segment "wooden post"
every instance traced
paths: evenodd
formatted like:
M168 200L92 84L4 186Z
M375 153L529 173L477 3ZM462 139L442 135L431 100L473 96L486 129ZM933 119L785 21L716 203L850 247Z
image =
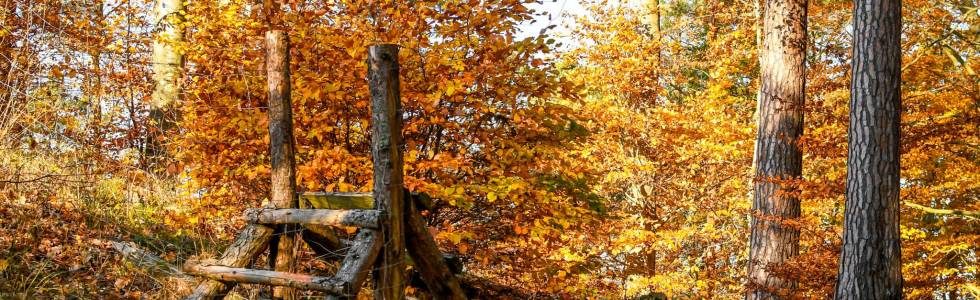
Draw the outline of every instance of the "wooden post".
M271 169L270 202L274 208L297 208L295 180L294 142L293 135L290 91L289 56L289 42L286 33L280 30L272 30L266 33L266 63L268 87L269 124ZM294 254L296 225L288 224L277 227L277 234L270 243L269 263L276 271L285 272L295 272L295 258ZM277 299L295 299L295 290L284 287L275 287L273 297Z
M403 188L403 166L401 144L402 114L400 102L399 68L398 61L398 45L372 45L368 49L368 76L372 107L372 152L374 172L374 197L376 209L387 212L382 226L383 238L383 250L376 263L377 268L375 298L379 299L394 300L403 299L404 295L403 287L405 263L404 207Z

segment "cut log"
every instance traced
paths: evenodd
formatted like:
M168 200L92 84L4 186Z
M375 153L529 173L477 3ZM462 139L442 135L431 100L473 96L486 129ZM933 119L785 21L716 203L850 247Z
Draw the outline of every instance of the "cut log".
M244 267L250 265L256 258L266 247L274 231L273 228L263 225L257 225L253 224L246 227L244 231L237 237L235 241L224 253L217 263L224 266L235 267ZM234 287L234 283L227 283L215 280L206 280L199 284L192 294L185 299L189 300L204 299L212 299L227 294L230 289Z
M406 245L409 254L413 260L416 268L435 299L467 299L465 293L455 275L449 267L446 262L415 205L406 204L405 228L406 232Z
M339 226L348 226L366 228L378 228L381 217L383 213L377 210L338 210L316 209L284 209L260 208L246 210L246 218L249 222L263 224L309 224Z
M335 277L340 281L349 283L350 290L338 295L327 296L327 299L335 300L340 299L355 299L359 290L365 281L369 273L372 266L377 258L382 246L382 235L374 230L362 229L357 235L347 255L341 264Z
M302 274L265 270L261 270L223 266L219 265L197 264L192 264L185 269L188 273L216 280L230 282L259 284L288 287L307 290L321 291L331 293L342 293L349 289L346 283L335 278L314 276Z

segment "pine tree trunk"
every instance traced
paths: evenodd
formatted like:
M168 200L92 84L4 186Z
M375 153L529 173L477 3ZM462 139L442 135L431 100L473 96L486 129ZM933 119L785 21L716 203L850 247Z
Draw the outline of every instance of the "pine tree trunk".
M764 2L762 38L759 51L761 74L761 80L758 102L758 130L755 154L755 170L749 265L750 292L746 299L778 299L792 291L797 284L792 280L775 275L770 269L780 266L799 253L799 229L793 222L800 217L800 204L796 182L802 177L802 154L798 143L803 131L803 111L805 99L805 65L807 0L769 0Z
M856 0L854 11L854 37L848 141L847 179L843 244L835 299L902 299L902 285L899 216L900 145L901 29L901 2L897 0Z
M152 46L152 59L153 79L155 84L150 103L150 125L147 131L147 138L144 155L149 170L159 173L165 167L168 157L162 141L164 134L175 126L177 112L176 107L179 98L178 79L183 62L183 57L174 47L173 42L183 41L183 33L175 23L181 20L184 0L158 0L154 2L153 13L154 31L155 35Z

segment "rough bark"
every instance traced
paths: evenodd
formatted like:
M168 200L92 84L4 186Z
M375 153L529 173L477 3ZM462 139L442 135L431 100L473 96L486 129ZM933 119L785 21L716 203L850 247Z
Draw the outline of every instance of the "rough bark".
M249 225L245 229L236 239L234 243L226 250L216 264L232 267L245 267L251 265L256 258L266 247L270 239L274 232L273 228L262 225ZM215 280L208 279L199 284L193 293L185 299L189 300L204 299L213 299L223 297L234 287L235 283L231 282L227 283Z
M276 208L298 208L298 202L296 198L294 145L291 104L289 62L290 62L288 37L285 32L277 30L266 32L266 60L268 97L271 170L270 203ZM270 265L274 265L274 270L284 272L295 272L295 233L298 227L294 225L284 225L278 229L279 233L270 245L270 249L275 248L275 251L270 250ZM276 299L295 299L296 295L294 290L281 287L276 287L273 294Z
M382 247L382 236L379 232L372 230L361 230L355 238L354 242L350 250L343 260L335 278L347 284L348 289L336 295L330 295L326 298L332 300L343 299L355 299L359 290L367 278L372 266L377 259Z
M246 210L246 219L250 222L262 224L308 224L357 227L368 228L378 228L380 219L382 218L382 212L377 210L336 210L314 209L281 209L260 208Z
M750 255L748 271L750 292L746 295L746 299L779 299L791 292L797 286L793 280L775 275L772 270L798 254L800 232L796 222L800 215L800 204L796 182L802 177L802 154L798 140L803 132L803 111L805 99L805 65L807 0L766 0L762 9L762 42L759 50L761 81L758 99L758 130L755 148L755 171L753 185L753 215L751 221Z
M835 299L902 299L902 286L899 216L900 218L900 119L901 101L900 97L901 77L901 2L897 0L855 0L850 109L849 117L847 175L843 243Z
M150 170L157 172L162 171L169 158L162 142L163 135L174 128L177 117L177 105L180 95L177 81L183 65L183 55L177 51L174 43L183 41L184 35L182 30L175 24L181 20L184 7L184 0L155 0L153 8L153 23L155 35L152 44L152 55L151 59L153 72L152 77L155 85L151 96L149 117L151 122L145 147L145 153Z
M425 223L413 202L409 200L406 204L405 228L407 237L406 242L407 249L413 260L415 266L432 295L436 299L466 299L465 293L455 275L447 264Z
M385 211L387 216L383 225L384 248L376 264L380 271L377 275L375 297L379 299L399 300L404 298L405 244L403 202L403 169L401 137L402 119L400 96L398 53L398 45L375 45L368 48L368 75L372 106L372 152L374 171L374 197L376 209Z
M190 264L185 268L188 273L208 278L214 280L242 283L260 284L291 287L300 289L320 291L339 294L347 290L346 283L335 278L314 276L302 274L263 270L230 267L226 266L209 264L195 264Z

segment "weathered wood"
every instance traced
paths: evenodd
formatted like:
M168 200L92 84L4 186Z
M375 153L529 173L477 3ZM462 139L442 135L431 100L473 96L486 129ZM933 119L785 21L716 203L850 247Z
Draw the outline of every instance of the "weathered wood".
M219 265L199 264L190 264L185 268L188 273L216 280L228 282L261 284L327 292L330 293L342 293L349 289L346 283L335 278L314 276L303 274L264 270L231 267Z
M406 208L405 224L407 249L414 262L415 266L432 295L436 299L467 299L465 293L455 275L449 267L430 233L426 224L414 204L408 204Z
M335 277L340 281L348 283L349 290L337 295L330 295L326 299L354 299L367 277L380 252L382 245L382 236L379 232L368 229L362 229L358 233L340 267Z
M372 193L351 192L308 192L299 194L301 201L309 202L312 208L325 209L371 209L375 208L374 201Z
M402 115L400 100L400 90L398 56L398 45L372 45L368 49L368 76L372 107L372 151L374 175L374 184L373 191L376 208L387 213L383 227L384 238L384 248L377 262L379 270L376 280L375 298L379 299L396 300L404 298L405 244L404 226L402 141L401 137Z
M183 272L177 267L170 263L130 242L110 241L113 249L117 251L134 264L146 270L151 274L170 277L185 280L193 279L193 277L189 276Z
M253 223L266 224L310 224L340 226L348 226L366 228L378 228L379 222L383 215L382 211L376 210L338 210L316 209L296 209L290 208L284 209L268 208L246 209L246 220Z
M373 193L351 192L307 192L299 194L300 200L300 204L307 203L313 208L326 209L375 209L374 202ZM410 193L412 201L421 209L433 209L435 205L435 201L427 194L419 192Z
M299 206L296 198L294 144L291 105L291 94L289 65L290 61L289 51L290 47L288 37L285 32L278 30L272 30L266 33L266 64L267 76L271 169L270 201L273 207L280 208L295 208ZM284 225L278 231L282 234L277 235L277 239L271 244L276 251L270 251L270 263L276 271L287 272L295 272L295 261L294 250L296 225ZM294 299L296 292L283 288L275 288L273 298Z
M227 249L222 256L216 263L222 265L232 267L244 267L250 265L268 244L269 240L273 234L274 229L264 225L249 225L245 229L236 239L234 243ZM197 286L194 292L185 299L189 300L204 299L212 299L225 296L235 283L229 283L213 280L205 280Z

